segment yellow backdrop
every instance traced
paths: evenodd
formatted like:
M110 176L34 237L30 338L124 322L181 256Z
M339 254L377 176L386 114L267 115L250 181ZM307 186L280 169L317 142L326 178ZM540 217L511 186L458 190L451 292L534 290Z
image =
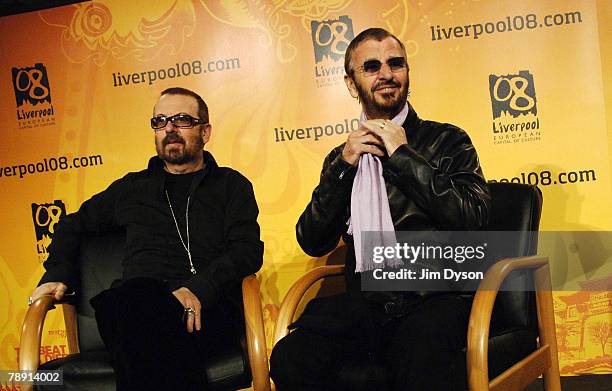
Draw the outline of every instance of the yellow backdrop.
M359 114L359 106L348 94L342 80L343 53L350 39L365 28L379 26L390 30L406 43L411 70L411 101L422 117L455 124L467 130L478 149L487 179L538 183L544 194L542 230L574 232L554 243L542 243L542 252L558 257L552 272L568 289L554 295L562 375L612 372L611 350L612 301L610 294L610 232L612 219L609 142L612 138L612 68L611 5L605 1L456 0L452 1L385 0L377 1L328 0L236 1L174 0L144 1L94 0L89 2L0 19L0 108L0 183L2 187L0 237L0 368L16 368L20 327L26 308L26 299L43 272L42 264L59 215L77 210L80 203L127 172L142 169L154 151L153 134L147 123L159 91L171 86L183 86L200 92L209 105L214 132L208 146L220 164L237 168L254 183L266 256L260 276L269 336L283 295L300 273L326 261L305 256L295 241L294 225L317 182L323 157L332 147L344 141ZM40 358L44 361L66 354L67 344L60 316L54 312L48 320ZM581 231L603 231L588 235Z

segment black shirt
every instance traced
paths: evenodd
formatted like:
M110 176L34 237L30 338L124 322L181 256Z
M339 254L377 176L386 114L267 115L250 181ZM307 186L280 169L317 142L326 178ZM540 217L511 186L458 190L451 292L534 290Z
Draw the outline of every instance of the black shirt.
M187 202L190 194L190 188L194 178L201 171L190 172L192 173L180 174L173 174L165 171L165 189L168 195L177 224L183 239L183 240L187 246L186 217Z

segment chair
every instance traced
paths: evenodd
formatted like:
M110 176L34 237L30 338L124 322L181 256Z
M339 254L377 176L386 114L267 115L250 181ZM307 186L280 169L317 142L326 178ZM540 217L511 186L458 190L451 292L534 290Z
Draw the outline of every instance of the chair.
M465 293L473 300L468 327L467 345L455 358L453 365L458 368L468 368L456 381L460 388L476 391L489 390L521 390L543 374L546 391L560 390L560 383L549 267L547 257L534 256L537 250L537 232L539 225L542 199L540 191L535 186L506 183L489 183L493 204L487 231L520 231L517 237L503 249L503 258L490 267L475 294ZM274 335L274 344L289 333L287 326L293 322L300 301L306 292L317 280L327 277L344 275L344 265L320 266L305 274L293 284L282 302ZM368 373L379 378L368 383L384 384L388 372L381 368L356 367L343 369L344 376L350 383ZM513 284L521 284L526 287L535 287L535 291L529 289L508 291L499 290L502 283L510 275Z
M82 245L79 262L80 268L80 287L78 296L73 304L55 302L52 296L45 296L39 299L30 306L24 321L21 335L19 365L21 370L63 369L65 390L115 390L115 378L110 359L98 331L93 309L89 303L89 299L110 286L111 282L121 276L121 263L123 251L124 236L119 233L86 239ZM232 390L250 387L252 382L254 391L270 391L270 386L259 284L254 274L244 278L242 282L242 291L246 337L237 338L234 345L222 346L212 357L208 357L205 370L211 390ZM56 304L62 304L66 329L69 355L63 358L51 361L39 366L39 354L43 324L47 311L52 310Z

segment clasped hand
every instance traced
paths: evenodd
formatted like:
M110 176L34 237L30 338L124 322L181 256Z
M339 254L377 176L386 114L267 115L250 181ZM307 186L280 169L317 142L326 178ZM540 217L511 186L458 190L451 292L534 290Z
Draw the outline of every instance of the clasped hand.
M360 157L363 153L370 153L376 156L383 157L386 151L390 157L400 145L407 144L407 139L404 128L388 120L379 119L363 121L358 130L350 133L342 153L342 158L351 165L357 165Z

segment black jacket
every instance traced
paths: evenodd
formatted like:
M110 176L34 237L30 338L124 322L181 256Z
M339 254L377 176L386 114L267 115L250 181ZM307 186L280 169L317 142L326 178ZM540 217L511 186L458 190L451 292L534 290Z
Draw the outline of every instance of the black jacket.
M455 126L420 119L411 106L403 126L407 136L408 144L400 146L392 155L381 159L392 218L396 231L423 230L477 230L487 224L490 197L477 155L469 137L464 131ZM346 263L347 281L351 290L358 289L355 273L355 262L352 237L346 234L349 216L352 184L357 170L341 158L344 143L331 151L325 159L319 184L313 192L312 199L300 217L296 226L297 240L304 251L311 256L321 256L336 248L341 235L348 247Z
M110 185L107 189L84 202L77 212L63 217L57 226L49 251L49 256L44 265L47 271L40 282L60 281L74 288L77 280L78 267L75 263L83 235L97 235L112 231L126 231L126 252L123 264L123 280L138 277L149 277L165 281L173 289L184 286L190 289L199 299L204 307L211 307L217 300L220 292L234 289L242 278L259 270L262 264L263 244L260 240L260 229L257 222L258 210L251 183L237 171L224 167L219 167L210 153L204 152L205 168L195 176L190 191L189 223L191 250L197 275L191 274L187 254L180 241L164 190L165 179L162 160L157 157L152 157L146 170L130 173Z

